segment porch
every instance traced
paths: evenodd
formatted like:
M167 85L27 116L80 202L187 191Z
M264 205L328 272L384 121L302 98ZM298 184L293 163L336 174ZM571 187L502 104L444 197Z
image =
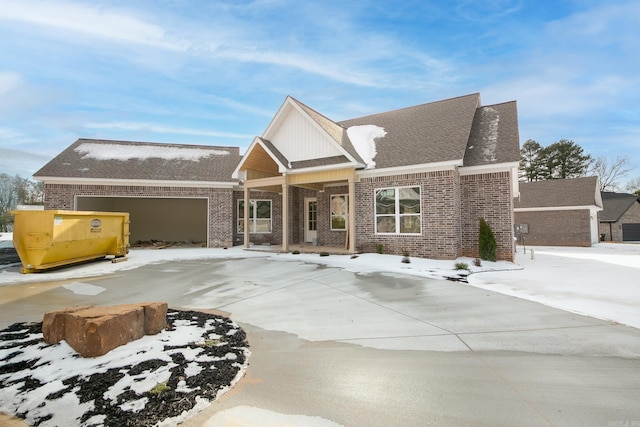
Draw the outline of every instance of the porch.
M337 246L314 245L310 243L303 244L289 244L286 248L281 245L257 244L252 244L243 250L260 252L281 253L287 253L296 252L307 254L314 254L327 253L331 255L345 255L354 254L348 248Z

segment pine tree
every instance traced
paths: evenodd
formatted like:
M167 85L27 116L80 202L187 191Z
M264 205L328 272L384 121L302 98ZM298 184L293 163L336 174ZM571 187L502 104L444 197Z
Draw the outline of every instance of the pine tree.
M496 261L497 243L493 232L489 224L485 220L484 218L480 218L479 237L478 239L479 255L482 260L492 261Z
M540 170L540 162L541 160L540 155L543 149L541 145L536 140L528 139L523 145L521 149L520 174L521 178L529 182L537 181L541 179Z

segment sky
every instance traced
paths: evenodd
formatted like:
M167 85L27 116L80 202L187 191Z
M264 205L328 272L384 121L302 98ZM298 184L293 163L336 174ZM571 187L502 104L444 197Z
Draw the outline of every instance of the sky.
M255 136L262 134L288 94L336 121L479 92L484 105L517 100L521 144L531 138L545 146L562 139L572 140L594 157L629 157L632 170L623 182L640 176L640 3L635 0L448 0L385 1L369 0L304 2L285 0L99 0L88 2L68 0L2 0L0 10L0 172L27 178L78 138L237 146L244 152Z

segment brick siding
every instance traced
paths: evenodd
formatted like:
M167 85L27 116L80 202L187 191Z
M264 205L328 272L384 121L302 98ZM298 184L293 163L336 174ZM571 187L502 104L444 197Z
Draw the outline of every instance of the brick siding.
M209 224L207 247L227 247L233 244L232 238L233 234L232 225L228 220L233 216L232 195L232 189L177 187L136 186L96 185L45 184L45 198L44 203L45 209L66 210L75 210L75 197L79 196L153 198L204 198L208 199Z
M460 245L460 198L457 172L453 170L400 175L387 177L364 178L356 184L356 248L363 252L375 252L378 244L382 244L384 253L402 255L403 250L407 250L410 256L438 259L454 259L459 255ZM376 235L375 230L375 190L390 187L406 187L419 185L422 202L421 207L421 235Z
M587 247L591 246L590 210L586 209L580 210L542 211L515 212L515 224L528 224L528 234L524 234L524 241L525 245L557 246L580 246Z
M514 252L513 229L513 196L511 182L511 172L497 172L482 174L461 176L460 181L462 208L462 233L461 256L478 257L478 246L479 224L480 218L484 218L491 227L497 241L497 259L513 261Z

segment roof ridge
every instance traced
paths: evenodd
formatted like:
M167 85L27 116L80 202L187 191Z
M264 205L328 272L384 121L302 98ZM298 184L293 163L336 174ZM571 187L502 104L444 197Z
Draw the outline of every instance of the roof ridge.
M198 144L175 143L167 142L141 141L119 140L104 139L92 138L78 138L74 144L82 142L89 142L112 143L116 143L133 145L136 144L145 145L149 145L183 147L208 148L240 149L238 146L210 145Z
M346 132L346 128L338 123L312 108L290 96L289 97L292 101L302 108L305 113L319 126L339 145L344 148L344 141Z
M433 101L415 105L376 113L369 114L362 116L341 120L338 124L344 127L342 123L351 121L358 120L383 114L393 113L411 109L421 107L428 105L433 105L445 102L447 102L462 98L476 96L480 99L480 92L454 97L441 100Z
M300 101L296 98L292 96L288 95L290 99L301 106L307 110L309 110L338 126L343 127L337 122L304 103Z
M490 107L504 105L512 103L517 103L517 100L510 100L512 101L507 101L503 102L479 106L478 108L481 108Z

